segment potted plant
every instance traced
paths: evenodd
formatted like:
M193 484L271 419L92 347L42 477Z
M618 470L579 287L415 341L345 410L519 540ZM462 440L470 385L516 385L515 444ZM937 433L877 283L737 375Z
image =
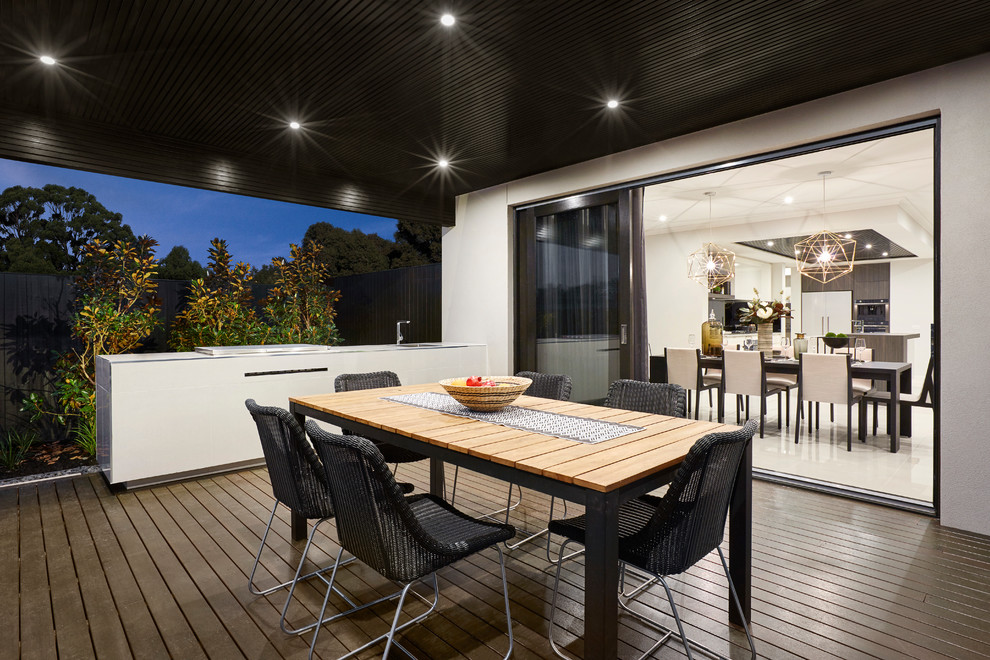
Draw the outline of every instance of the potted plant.
M779 319L792 317L788 297L783 300L773 300L769 301L761 300L758 290L754 288L754 297L747 306L739 311L739 318L741 322L748 324L755 324L757 328L758 350L772 352L772 340L773 322ZM783 296L783 290L779 294Z

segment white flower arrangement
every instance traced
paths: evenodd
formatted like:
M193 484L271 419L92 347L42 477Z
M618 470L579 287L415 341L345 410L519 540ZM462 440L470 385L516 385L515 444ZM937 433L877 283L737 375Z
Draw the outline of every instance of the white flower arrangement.
M740 310L739 315L740 321L744 323L762 324L771 323L779 319L791 317L791 309L789 303L789 297L783 300L761 301L758 290L754 288L754 297L748 304L747 308ZM783 296L783 290L779 295Z

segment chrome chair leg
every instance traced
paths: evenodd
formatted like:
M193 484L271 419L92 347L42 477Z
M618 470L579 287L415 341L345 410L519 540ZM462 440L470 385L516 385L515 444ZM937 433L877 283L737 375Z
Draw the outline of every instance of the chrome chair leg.
M268 595L286 587L291 587L286 603L290 600L295 587L300 580L305 581L320 576L322 580L322 573L337 568L335 564L318 569L304 575L300 575L302 567L307 557L312 540L317 528L325 519L318 520L311 532L293 578L263 590L256 588L254 580L267 539L279 502L275 501L255 559L249 579L249 590L252 594L260 596ZM343 593L338 590L338 594L350 605L355 605ZM344 561L342 565L352 562L355 558L350 558ZM279 622L284 631L284 607L283 610L283 620Z
M326 571L331 569L334 576L338 568L354 561L353 556L341 563L342 548L338 552L337 557L332 565L313 572L305 576L300 576L301 572L319 525L329 518L319 519L314 525L308 537L306 545L297 567L295 577L287 583L290 587L280 615L280 628L287 634L299 634L320 625L322 617L310 624L294 629L287 626L286 621L286 615L296 587L300 580L304 580L313 575L324 581L327 585L327 597L331 591L336 593L344 599L347 604L353 608L357 606L344 593L334 587L332 577L329 581L322 575Z
M664 587L678 631L678 633L656 622L654 618L643 614L632 609L627 602L620 601L619 605L626 612L647 625L663 633L661 640L644 655L640 659L651 653L672 636L678 636L684 645L688 658L692 658L691 647L700 650L712 657L722 660L730 660L711 648L689 639L685 636L682 623L675 604L672 593L666 581L661 576L655 576ZM728 582L732 600L743 621L743 626L751 651L751 658L755 660L757 656L754 642L744 616L737 592L731 579L727 562L721 547L716 547Z

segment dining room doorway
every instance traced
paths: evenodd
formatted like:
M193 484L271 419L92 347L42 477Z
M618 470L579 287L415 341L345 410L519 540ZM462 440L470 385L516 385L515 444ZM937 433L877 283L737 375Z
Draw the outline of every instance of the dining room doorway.
M753 298L788 300L794 314L774 334L774 349L789 348L801 332L813 352L829 352L822 339L829 333L848 335L849 351L859 342L870 348L856 357L910 365L912 393L925 393L931 406L910 407L910 435L902 435L898 450L892 453L885 404L867 404L866 441L859 441L856 408L852 429L847 429L845 408L832 412L826 404L816 427L803 429L800 442L794 442L796 395L792 390L790 427L783 413L779 432L776 405L769 406L764 439L754 438L754 473L765 478L931 513L938 509L939 216L938 211L938 118L931 118L741 161L671 176L644 187L644 211L651 354L662 355L664 347L701 346L701 323L713 314L723 326L723 348L743 346L756 329L739 321L737 309ZM823 229L856 242L852 272L824 283L801 274L794 256L797 243ZM686 279L683 263L688 254L709 240L736 254L735 278L715 292ZM702 396L701 417L717 420L717 402ZM735 423L734 407L729 400L727 422ZM846 451L846 437L853 432L852 451Z

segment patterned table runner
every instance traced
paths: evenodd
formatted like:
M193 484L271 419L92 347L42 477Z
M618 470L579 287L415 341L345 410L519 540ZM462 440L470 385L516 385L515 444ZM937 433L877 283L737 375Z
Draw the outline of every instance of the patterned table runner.
M641 431L640 427L514 406L508 406L496 412L481 412L470 410L446 394L427 392L383 397L386 400L504 426L515 429L529 431L555 437L593 444Z

